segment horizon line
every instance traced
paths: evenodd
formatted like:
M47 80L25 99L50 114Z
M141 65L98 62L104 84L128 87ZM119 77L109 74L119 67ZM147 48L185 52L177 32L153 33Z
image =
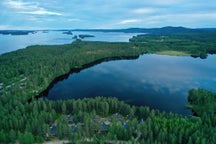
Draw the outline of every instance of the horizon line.
M165 26L161 27L136 27L120 28L46 28L42 29L32 28L33 29L29 28L25 28L27 29L22 28L12 29L0 29L0 31L56 31L54 30L59 31L57 30L61 31L68 30L74 31L78 30L76 31L83 30L120 30L135 29L154 29L169 28L178 28L193 29L216 29L216 27L192 27L176 26Z

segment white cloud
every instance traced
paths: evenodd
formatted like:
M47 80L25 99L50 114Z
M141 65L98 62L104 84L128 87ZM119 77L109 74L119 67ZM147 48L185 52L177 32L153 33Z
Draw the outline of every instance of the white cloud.
M38 3L30 2L17 1L13 0L7 0L5 1L5 5L6 5L10 8L21 10L27 10L34 9L38 8Z
M210 13L190 13L192 14L188 13L190 14L184 14L179 16L190 18L201 19L216 19L216 12L212 12Z
M47 10L44 8L39 6L39 3L35 2L25 2L18 0L20 1L10 0L6 0L5 3L6 6L10 8L18 10L17 11L17 13L25 14L38 15L52 15L61 16L62 14L60 13Z
M28 11L18 12L24 14L38 15L52 15L61 16L62 14L61 13L53 12L45 10L38 10L34 11Z
M69 19L67 19L67 21L72 22L77 22L81 21L81 19L71 18Z
M25 26L21 26L7 25L0 25L0 30L32 30L37 29L38 30L42 29L40 30L47 29L49 28L47 27L37 27Z
M170 25L177 26L179 25L189 27L215 27L216 21L216 1L211 0L207 2L207 3L201 0L192 0L188 1L184 0L160 0L142 1L138 0L128 1L130 0L123 1L125 0L113 1L115 0L105 1L96 0L90 1L85 0L77 1L68 1L64 3L60 0L51 1L49 0L0 0L0 4L1 12L0 14L1 24L19 26L25 26L27 25L40 27L42 25L49 27L58 27L95 28L116 28L139 27L160 27ZM53 20L56 22L48 22ZM102 7L98 7L99 4Z
M11 28L11 26L7 25L0 25L0 30L6 30Z
M197 23L201 23L205 26L210 27L212 27L212 23L216 18L216 12L212 12L210 13L190 13L166 14L161 14L149 16L144 16L141 18L145 25L144 27L161 27L169 25L175 26L179 26L192 27L190 28L194 27L194 28L198 26L193 26Z
M132 12L136 14L147 14L154 13L156 10L152 8L139 8L132 11Z
M150 3L154 5L171 5L180 3L185 0L152 0L148 3Z
M142 21L139 19L125 19L127 20L123 20L118 23L119 24L124 24L122 25L126 24L133 23L138 23Z
M192 21L190 22L199 21L205 21L209 20L216 19L216 12L213 13L193 13L177 14L167 14L154 16L150 16L145 18L145 21L163 21L176 22L176 23L180 22L181 19L181 22L188 22Z

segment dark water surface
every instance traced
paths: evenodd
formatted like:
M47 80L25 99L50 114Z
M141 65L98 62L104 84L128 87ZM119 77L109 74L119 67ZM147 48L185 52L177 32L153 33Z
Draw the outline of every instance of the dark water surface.
M201 59L189 57L169 56L150 54L152 55L144 55L134 60L120 60L105 62L83 70L78 73L71 73L67 79L58 82L49 90L47 98L51 100L68 99L75 99L87 97L103 96L107 97L112 96L131 104L136 105L144 105L169 112L169 111L185 115L190 115L191 111L186 109L185 106L188 102L187 100L188 92L191 88L202 88L213 91L216 91L216 67L213 65L216 61L216 55L211 55L206 59Z
M62 81L58 81L51 89L49 89L47 98L52 100L65 99L74 99L88 97L103 96L110 97L108 96L116 97L130 104L139 105L145 105L162 110L175 112L186 115L190 115L191 111L184 108L187 103L188 90L192 88L202 88L216 92L216 69L215 65L216 59L216 55L211 55L206 59L197 59L190 57L163 56L159 55L142 55L139 59L131 60L120 60L105 62L83 70L78 73L71 73L68 78ZM71 35L62 34L62 31L50 31L46 33L39 31L34 34L14 36L10 35L0 35L0 54L16 50L30 45L41 44L46 44L50 45L55 44L61 44L70 43L74 40L71 38L75 35L86 34L94 35L96 37L87 38L84 40L95 41L126 42L133 36L137 35L139 33L118 33L112 32L108 33L100 32L82 32L76 31Z

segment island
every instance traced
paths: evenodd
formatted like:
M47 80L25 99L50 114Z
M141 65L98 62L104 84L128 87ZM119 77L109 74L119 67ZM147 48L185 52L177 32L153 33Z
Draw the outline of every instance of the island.
M94 37L94 35L84 34L80 34L79 37L80 38L82 39L87 38Z
M0 30L0 34L5 35L27 35L31 33L32 34L36 33L38 31L34 31L22 30Z
M72 31L65 31L61 33L64 33L62 34L73 35Z
M36 45L1 55L0 58L0 67L1 71L0 76L0 142L5 143L41 143L45 141L52 141L57 139L62 142L71 143L172 143L191 143L213 144L216 142L215 129L215 102L216 94L202 89L192 89L189 93L189 105L186 106L196 113L192 116L183 116L178 114L168 113L157 110L144 106L132 106L127 104L112 97L108 98L102 97L66 100L51 101L44 99L37 98L49 87L51 83L63 75L70 73L73 70L81 70L95 63L116 59L134 58L142 54L150 53L189 56L204 58L209 54L216 54L216 47L215 32L206 31L201 33L167 34L149 34L136 36L130 39L130 42L90 42L77 40L70 44L58 45Z
M77 34L76 36L75 34L72 38L72 39L76 39L77 41L78 37Z

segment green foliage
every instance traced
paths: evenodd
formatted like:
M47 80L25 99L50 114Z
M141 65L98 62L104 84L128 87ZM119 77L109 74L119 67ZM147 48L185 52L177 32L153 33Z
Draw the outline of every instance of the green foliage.
M216 33L211 33L205 32L207 33L195 34L197 33L182 34L162 35L143 35L135 36L129 40L134 44L134 45L145 50L146 53L151 53L167 51L174 51L187 53L191 55L193 57L199 57L203 59L206 58L208 53L212 54L216 52L216 40L213 38L216 37Z
M78 36L82 39L92 37L94 37L94 35L84 34L82 34Z
M34 142L34 135L33 137L32 133L26 132L24 134L20 133L19 136L19 143L22 144L33 144Z
M0 76L0 81L3 85L3 90L1 90L1 95L13 96L22 97L22 99L30 98L33 96L37 95L48 87L51 82L56 78L65 74L69 73L71 69L81 69L87 66L87 64L93 63L96 61L102 61L109 58L117 58L121 59L125 57L133 57L139 55L139 51L131 49L132 45L128 43L117 43L95 42L81 42L77 41L70 44L65 45L47 46L38 46L40 45L31 46L25 49L18 50L14 52L1 55L0 58L0 67L1 71Z
M188 99L191 105L190 106L196 115L200 116L202 118L203 122L209 126L214 127L216 126L216 119L215 115L216 111L216 94L212 92L201 89L193 89L189 91L189 95Z
M199 117L185 117L170 113L161 112L157 110L153 110L148 107L139 107L131 106L114 98L105 98L97 97L94 99L89 99L61 101L33 100L28 102L29 99L39 94L47 88L54 79L67 73L73 69L79 70L97 62L113 59L134 58L144 53L154 53L160 51L182 51L190 54L195 57L205 58L208 53L216 53L215 39L212 37L216 34L192 35L170 35L166 36L152 35L145 35L132 38L130 43L85 42L81 41L76 41L71 44L51 46L41 46L37 45L6 54L0 55L0 67L1 71L0 76L0 143L14 143L18 140L21 143L27 143L42 142L53 138L68 139L72 142L81 143L88 141L94 143L123 143L127 141L133 143L212 143L216 143L216 132L215 128L216 124L215 111L215 94L201 90L191 90L189 95L190 106ZM67 120L68 115L74 116L72 121ZM109 122L108 128L102 124Z
M21 97L23 100L39 94L43 91L57 78L68 73L72 70L85 68L96 62L100 62L106 60L129 58L135 58L144 53L154 53L168 51L176 51L185 54L189 54L194 57L206 58L208 53L216 53L216 40L213 38L216 34L212 33L201 34L167 35L163 36L157 35L141 35L131 38L129 43L115 42L116 43L102 42L94 42L76 41L70 44L49 46L47 45L38 45L32 46L9 53L0 56L0 67L1 71L0 76L0 82L1 86L0 95L14 96Z
M56 125L56 134L53 136L62 139L68 139L72 142L77 141L83 142L87 139L91 140L113 142L122 141L120 142L133 141L143 143L192 143L215 143L216 138L214 124L213 126L214 121L208 121L211 117L205 115L198 117L184 117L180 115L169 113L163 113L157 110L152 110L148 107L137 107L131 106L121 101L119 101L115 98L109 98L98 97L94 98L85 98L81 100L53 101L43 100L41 99L32 101L31 103L18 104L16 107L17 111L11 111L11 113L7 115L5 114L0 121L0 140L5 143L14 142L18 137L19 143L33 143L35 139L38 142L52 138L51 126ZM9 104L3 113L8 113L12 108L13 110L12 104ZM108 129L104 129L101 123L108 122ZM68 121L68 115L73 117L73 121ZM107 105L106 109L101 109L100 105ZM202 103L203 98L198 98L201 102L197 102ZM62 109L62 105L66 105L65 109ZM192 103L194 107L199 106ZM72 126L74 126L75 130L72 130ZM18 112L21 109L23 113ZM17 137L15 133L19 133ZM102 112L105 110L106 113Z

